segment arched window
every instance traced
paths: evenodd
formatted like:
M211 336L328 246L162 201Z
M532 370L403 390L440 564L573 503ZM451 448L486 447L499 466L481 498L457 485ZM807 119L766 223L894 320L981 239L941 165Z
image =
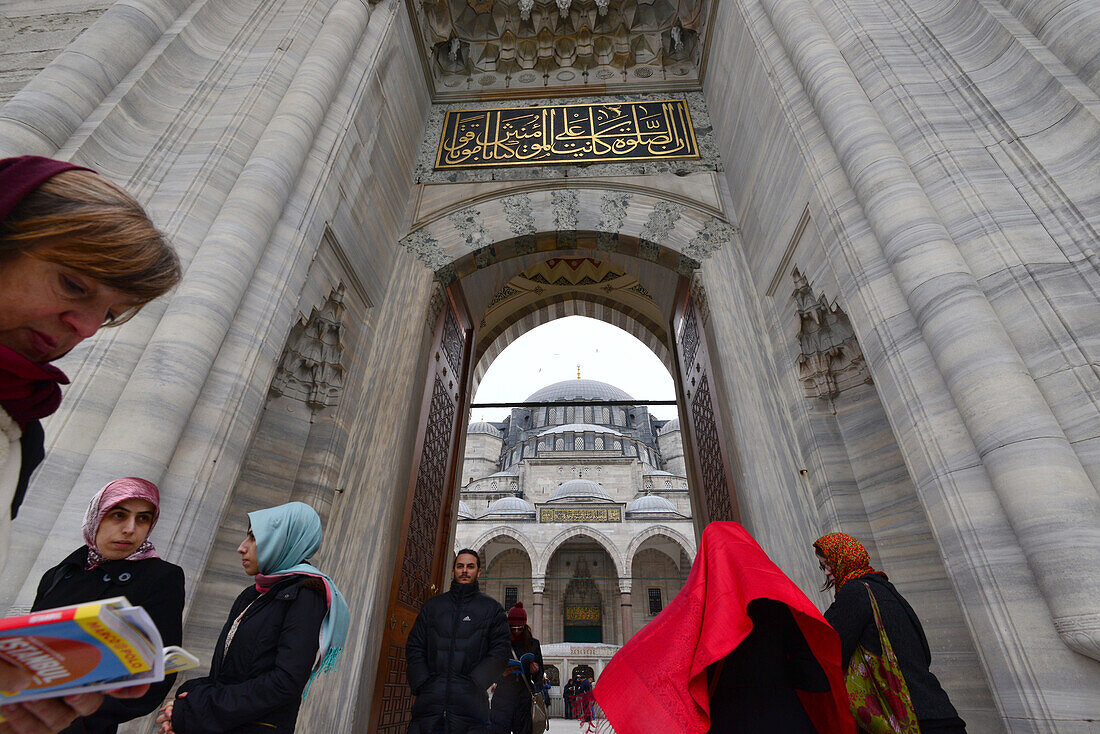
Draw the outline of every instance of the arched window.
M574 441L574 450L579 451L583 451L585 447L584 446L584 441L583 437L577 436Z
M565 448L565 443L563 438L558 438L555 442L555 451L563 451Z
M597 436L595 439L594 446L595 450L604 450L604 438L601 436Z
M583 410L584 416L584 422L589 423L593 423L593 408L590 406L585 406Z

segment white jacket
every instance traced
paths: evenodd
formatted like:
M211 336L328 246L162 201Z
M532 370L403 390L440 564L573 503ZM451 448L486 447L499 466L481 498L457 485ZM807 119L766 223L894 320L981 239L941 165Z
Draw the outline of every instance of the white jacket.
M11 520L10 506L15 493L19 478L22 456L20 441L22 431L19 425L0 407L0 572L4 567L10 542Z

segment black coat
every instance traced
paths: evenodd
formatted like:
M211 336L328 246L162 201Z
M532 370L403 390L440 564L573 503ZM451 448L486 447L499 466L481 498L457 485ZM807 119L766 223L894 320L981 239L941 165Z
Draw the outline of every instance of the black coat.
M538 665L536 673L530 667L526 672L531 691L517 674L512 673L504 674L498 681L492 697L491 706L493 710L518 707L530 713L531 694L543 692L544 665L539 640L531 636L529 646L509 640L509 658L518 659L527 653L533 653L534 661Z
M232 608L214 649L209 676L188 680L178 689L172 716L172 727L176 734L271 734L294 731L301 700L318 652L320 627L327 613L327 604L323 582L306 576L294 575L280 581L262 595L251 585L239 595ZM234 621L244 612L227 654L225 650L226 637Z
M881 647L867 591L868 585L876 600L884 627L911 695L916 715L923 729L927 726L964 725L938 680L930 671L931 653L924 631L914 611L892 584L879 574L870 574L848 581L838 592L834 602L823 615L838 633L841 641L842 665L846 668L858 644L875 654L881 654Z
M771 734L778 731L787 734L815 734L816 729L805 711L797 694L798 690L819 692L829 690L828 679L802 634L789 608L783 603L768 599L755 599L748 604L747 612L753 624L751 631L731 653L709 671L708 681L714 685L710 698L711 733L720 734Z
M509 658L509 630L505 613L500 603L480 592L476 582L465 586L453 581L449 591L429 599L418 614L406 643L407 677L411 689L416 698L412 708L412 723L408 730L409 734L432 734L441 719L446 721L447 734L481 734L489 728L488 687L497 681Z
M158 558L152 558L136 561L108 561L91 570L85 570L88 548L83 546L44 574L39 584L32 612L125 595L132 604L144 607L156 625L165 646L182 644L182 614L184 603L184 573L180 567ZM169 675L164 681L151 685L147 694L137 699L122 699L107 697L99 710L90 716L79 719L64 730L64 734L115 734L118 724L153 712L171 689L176 675Z

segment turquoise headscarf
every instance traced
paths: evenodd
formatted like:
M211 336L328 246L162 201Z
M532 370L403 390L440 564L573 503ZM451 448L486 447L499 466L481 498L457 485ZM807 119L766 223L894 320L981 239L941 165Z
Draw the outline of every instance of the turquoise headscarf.
M337 669L349 625L350 615L345 599L332 580L318 569L305 561L317 551L322 541L322 524L317 512L309 505L299 502L291 502L280 506L247 513L256 542L259 571L256 584L269 587L280 577L297 574L302 574L322 579L327 591L328 612L321 625L318 656L303 694L303 698L307 695L314 679L321 673Z

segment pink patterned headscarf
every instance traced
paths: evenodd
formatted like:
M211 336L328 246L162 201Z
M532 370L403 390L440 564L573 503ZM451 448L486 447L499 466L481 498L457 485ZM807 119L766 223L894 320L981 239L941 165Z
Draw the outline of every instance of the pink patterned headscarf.
M88 549L87 569L91 569L108 560L98 552L95 541L100 523L109 511L121 503L130 499L141 499L149 502L155 507L150 532L159 518L159 491L155 484L144 479L133 477L127 477L112 481L102 488L90 501L83 520L83 536ZM134 552L123 560L134 561L149 558L158 557L155 548L148 538Z

